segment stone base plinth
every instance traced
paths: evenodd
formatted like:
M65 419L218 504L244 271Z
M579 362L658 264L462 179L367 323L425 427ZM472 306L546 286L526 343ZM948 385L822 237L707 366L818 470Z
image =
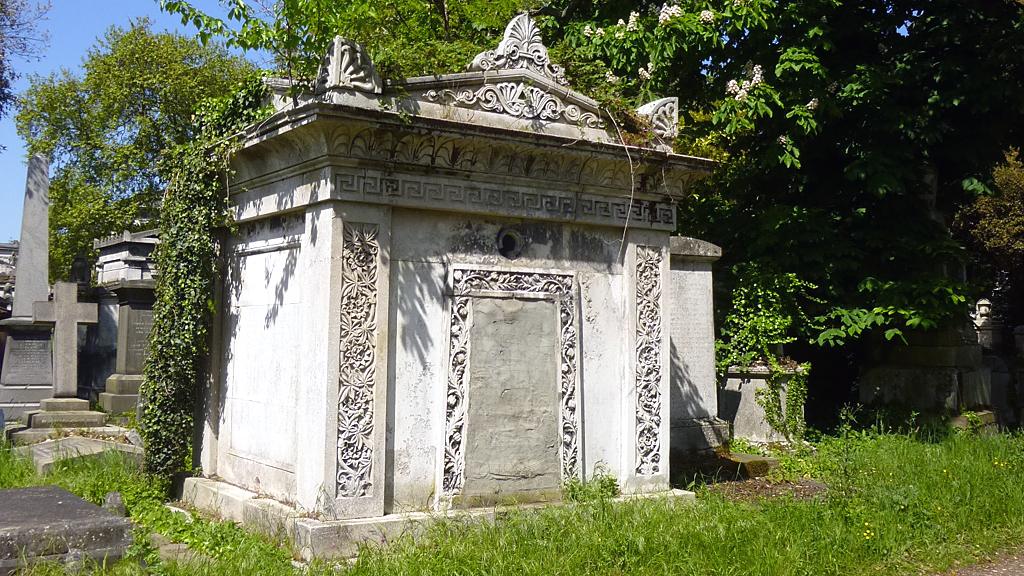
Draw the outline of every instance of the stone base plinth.
M184 481L182 500L194 507L224 520L230 520L271 537L289 541L300 554L303 560L350 558L356 556L361 545L384 544L404 535L419 536L432 521L446 517L456 517L492 521L514 511L539 509L547 505L536 504L511 507L495 507L452 510L445 513L417 512L347 520L317 520L296 509L271 499L263 498L257 494L223 482L204 478L189 478ZM695 493L683 490L672 490L658 493L619 497L619 501L642 498L664 498L683 504L695 501Z
M672 426L670 433L670 460L673 462L712 453L718 448L727 443L730 438L730 429L729 422L716 418L695 418L697 419L686 420ZM670 462L670 469L675 467Z
M76 398L47 398L40 401L40 410L29 411L24 414L24 422L27 428L11 433L11 440L17 444L25 444L53 437L70 430L89 429L99 429L105 427L107 415L101 412L91 411L89 401Z
M87 434L91 437L118 439L125 439L128 429L117 426L103 426L101 427L71 428L31 428L9 429L9 439L12 444L19 446L24 446L34 444L48 440L58 439L69 436Z
M733 437L746 439L756 442L785 442L786 438L782 433L774 429L766 420L765 410L757 400L761 390L767 390L770 371L766 368L759 367L744 369L734 367L729 370L725 386L719 390L718 401L719 417L731 424ZM784 410L788 377L784 373L780 398Z
M118 414L126 412L134 412L138 406L139 392L143 379L143 375L113 374L107 379L105 392L99 394L99 402L104 411L111 414Z

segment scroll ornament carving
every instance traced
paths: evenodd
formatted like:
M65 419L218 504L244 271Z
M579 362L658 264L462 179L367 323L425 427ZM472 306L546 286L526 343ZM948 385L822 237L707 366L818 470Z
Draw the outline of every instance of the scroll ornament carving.
M659 473L661 461L660 430L661 426L662 334L662 321L660 305L662 251L659 247L638 246L636 252L636 440L636 474L650 475Z
M372 437L374 422L374 389L377 383L376 364L378 257L380 249L375 225L345 225L343 231L343 279L340 328L341 334L338 408L337 497L365 497L370 491L373 454Z
M654 133L661 138L667 140L673 140L678 134L678 97L663 98L646 104L637 109L637 113L647 118L651 122Z
M382 93L383 83L365 49L357 43L337 35L333 41L331 48L323 62L315 89L317 95L323 94L334 88L341 88L378 94Z
M535 86L529 86L522 82L502 82L494 84L488 84L475 89L451 90L429 90L424 95L429 101L468 106L475 106L486 111L502 113L521 118L557 121L563 119L583 127L594 128L603 128L605 124L594 113L582 111L578 105L566 104L558 97Z
M446 419L446 435L442 485L442 492L449 497L457 495L464 484L465 470L464 436L467 404L467 383L466 378L470 356L469 327L471 323L470 293L474 291L503 292L521 292L551 295L560 299L559 313L560 327L560 368L561 470L563 479L575 477L579 470L577 404L576 393L578 368L577 363L577 349L578 339L572 275L480 270L456 270L453 274L454 295L450 321L450 340Z
M539 73L561 85L568 85L562 67L551 62L537 26L527 14L520 14L511 20L507 26L502 40L496 49L483 52L477 55L469 66L470 71L484 71L502 69L527 69Z

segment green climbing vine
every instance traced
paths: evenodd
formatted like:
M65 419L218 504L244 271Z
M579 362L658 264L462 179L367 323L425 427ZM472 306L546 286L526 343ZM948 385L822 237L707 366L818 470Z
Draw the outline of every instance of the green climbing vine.
M231 96L203 101L194 116L198 137L192 141L164 152L158 169L166 185L161 207L160 243L156 251L156 261L160 274L157 280L154 323L141 393L143 399L142 434L146 444L146 468L153 473L167 475L190 468L196 401L205 380L209 347L209 330L214 314L214 288L217 278L218 232L229 224L227 196L228 159L238 145L244 128L264 118L270 111L264 106L266 90L261 78L253 76L240 84Z
M807 396L807 383L811 364L782 363L778 358L770 357L768 362L769 372L765 387L755 392L755 399L764 411L765 421L770 427L791 442L797 442L802 439L806 428L804 416L804 407Z

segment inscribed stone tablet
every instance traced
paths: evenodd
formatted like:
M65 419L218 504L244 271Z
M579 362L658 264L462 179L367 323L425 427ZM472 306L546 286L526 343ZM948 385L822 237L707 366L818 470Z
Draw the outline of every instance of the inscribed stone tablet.
M559 345L557 307L554 302L480 298L473 301L470 349L465 481L463 495L468 501L480 503L501 500L503 496L526 500L552 495L560 490L558 377L559 371Z
M45 334L12 334L8 339L5 354L4 380L1 384L10 386L29 385L53 385L53 369L50 336Z
M141 374L148 354L148 347L149 337L153 324L153 310L144 310L133 309L128 316L129 320L124 329L128 331L126 341L126 373L131 374Z

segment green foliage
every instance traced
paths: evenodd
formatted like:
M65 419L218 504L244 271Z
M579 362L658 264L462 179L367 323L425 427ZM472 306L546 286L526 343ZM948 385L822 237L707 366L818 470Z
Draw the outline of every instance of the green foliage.
M756 399L764 411L766 423L790 441L799 443L805 430L804 411L810 365L797 363L783 356L783 346L796 340L795 330L813 330L814 324L803 314L805 303L818 301L812 293L816 286L799 278L796 274L779 272L757 264L740 264L731 269L735 287L732 293L732 303L721 329L722 338L716 342L716 358L720 379L732 366L743 370L756 367L765 368L769 371L765 387L757 392Z
M563 493L566 500L575 503L605 500L616 497L620 494L620 488L614 475L599 467L591 479L585 481L576 477L568 479L563 485Z
M718 370L723 375L730 366L749 367L758 365L767 367L771 361L782 355L782 345L795 341L794 328L814 327L803 314L803 304L816 301L811 292L816 286L800 278L794 273L776 271L755 263L735 265L731 271L734 285L730 310L724 320L721 330L723 340L716 341Z
M521 10L536 4L537 0L478 0L451 2L445 0L384 2L369 0L342 3L332 0L277 0L269 10L258 2L231 0L227 20L214 18L194 7L192 2L181 0L161 0L161 9L180 16L183 24L191 24L196 28L201 39L224 38L229 45L248 50L264 51L273 55L279 72L287 77L306 82L316 74L320 62L334 36L340 35L362 43L372 55L375 66L384 77L396 78L461 71L478 52L491 47L511 17Z
M33 76L26 92L20 97L17 125L30 154L41 153L52 158L50 254L51 278L67 278L75 256L93 254L92 240L126 230L155 225L157 206L166 183L157 169L162 152L196 137L192 114L201 99L225 95L234 84L251 72L252 66L242 59L230 56L222 46L202 46L195 40L174 34L153 32L149 20L133 21L128 28L112 27L85 56L81 77L66 70L46 77Z
M1008 144L1018 141L1024 120L1020 109L1004 105L1009 94L1024 94L1024 55L1012 48L1024 42L1024 4L1010 2L971 4L894 0L779 3L773 0L682 1L661 5L638 2L553 2L566 10L548 30L560 27L565 34L554 50L565 57L571 74L585 90L613 91L636 105L654 96L679 95L681 118L677 150L707 155L724 160L716 174L681 203L681 232L722 244L727 264L757 262L794 273L819 287L820 302L804 301L806 324L794 323L792 335L814 328L816 345L842 345L870 330L882 330L889 339L900 337L903 330L932 328L963 312L968 287L948 279L945 271L963 262L963 250L930 214L931 181L937 185L938 209L949 211L965 200L967 191L986 189L985 177ZM986 52L1000 55L987 61Z
M922 441L909 436L852 432L845 438L827 438L815 450L791 454L795 462L830 487L824 496L811 500L776 498L749 504L730 502L706 490L699 491L697 505L677 504L658 499L610 503L599 502L512 516L494 525L451 522L432 526L419 544L404 538L384 549L365 549L349 572L352 576L395 574L448 574L455 565L466 574L550 574L555 566L559 574L743 574L773 576L784 574L864 574L895 575L941 572L956 562L969 562L994 550L1017 545L1024 537L1017 514L1024 511L1024 498L1014 486L1024 478L1024 437L950 437L937 442Z
M260 78L254 75L239 85L233 95L204 102L197 110L198 133L196 139L166 152L159 168L168 185L162 203L160 234L161 242L156 251L156 263L161 272L157 280L153 328L141 395L145 399L142 432L146 445L146 467L153 473L167 475L189 468L195 399L206 376L209 330L213 316L213 302L218 246L217 232L228 224L226 182L229 156L235 148L241 129L267 116L270 111L263 107L265 88Z
M45 31L38 30L38 26L50 8L50 2L33 2L29 0L0 0L0 118L6 116L17 99L12 87L17 77L11 58L29 59L37 57L49 40Z
M1024 260L1024 165L1021 161L1018 150L1014 149L1006 154L1004 163L995 168L993 176L997 193L977 196L960 214L961 226L969 228L969 232L973 238L982 248L990 253L1006 268L1019 267Z

